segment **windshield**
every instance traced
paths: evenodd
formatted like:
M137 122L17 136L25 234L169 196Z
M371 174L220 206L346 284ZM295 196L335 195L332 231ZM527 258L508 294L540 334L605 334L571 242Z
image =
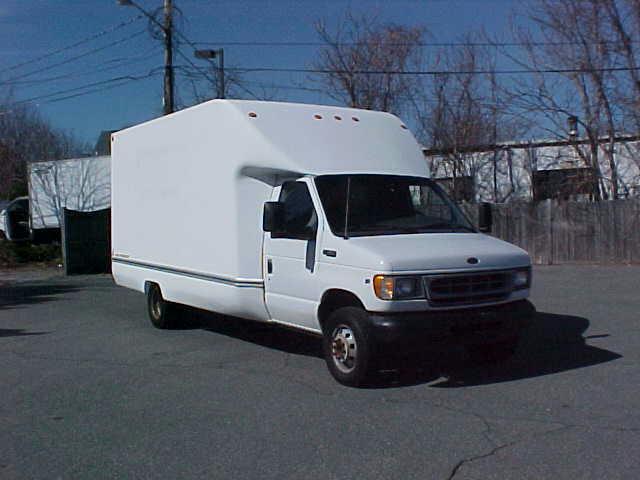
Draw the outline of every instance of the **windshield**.
M315 182L326 215L331 229L334 234L342 237L447 232L475 232L474 228L457 206L450 201L442 189L434 182L426 178L388 175L357 174L355 175L327 175L316 177Z

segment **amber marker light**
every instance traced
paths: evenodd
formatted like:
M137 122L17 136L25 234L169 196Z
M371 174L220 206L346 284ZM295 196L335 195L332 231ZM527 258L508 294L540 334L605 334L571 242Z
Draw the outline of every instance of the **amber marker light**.
M418 275L392 276L381 275L375 275L373 279L374 290L377 297L383 300L415 300L425 298L424 290L422 284L422 278Z
M393 300L394 284L393 277L386 277L383 275L376 275L373 282L374 290L378 298L385 300Z

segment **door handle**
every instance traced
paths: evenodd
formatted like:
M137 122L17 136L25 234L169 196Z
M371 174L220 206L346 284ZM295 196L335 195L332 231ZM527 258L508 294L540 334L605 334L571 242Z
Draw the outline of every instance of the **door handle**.
M273 268L272 259L268 258L270 259L267 259L267 273L270 274L273 272Z
M325 256L334 257L338 256L336 250L326 249L325 248L322 252Z

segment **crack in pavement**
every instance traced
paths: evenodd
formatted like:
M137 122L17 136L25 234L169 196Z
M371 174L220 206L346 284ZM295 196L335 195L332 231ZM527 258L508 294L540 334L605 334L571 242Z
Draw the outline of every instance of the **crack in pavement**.
M485 458L495 455L499 451L503 449L507 448L517 443L519 443L516 441L497 446L487 453L465 458L461 460L455 465L446 480L452 480L456 476L458 472L465 464L469 463Z
M544 436L572 428L575 428L572 426L564 426L536 434L523 436L522 438L508 443L499 445L493 448L488 452L478 454L463 458L455 464L447 478L447 480L453 480L463 466L470 463L493 456L498 452L502 450L524 442L536 437Z
M608 424L580 423L570 422L557 419L547 419L523 416L514 416L490 414L484 415L475 411L470 408L456 407L445 405L440 402L426 401L419 399L408 399L386 398L385 401L398 404L425 403L432 407L477 418L485 424L485 437L495 446L495 442L487 438L487 434L494 434L495 431L490 423L497 420L511 422L527 422L536 423L544 425L556 425L568 428L594 429L598 430L635 433L640 432L640 427L632 426L623 426L614 424L607 422L605 417L602 419Z
M446 406L440 403L429 403L434 407L446 410L447 411L470 416L475 418L482 422L485 428L482 433L483 436L487 442L495 447L496 443L490 435L494 435L494 430L492 426L490 421L483 415L478 413L471 410L467 410Z

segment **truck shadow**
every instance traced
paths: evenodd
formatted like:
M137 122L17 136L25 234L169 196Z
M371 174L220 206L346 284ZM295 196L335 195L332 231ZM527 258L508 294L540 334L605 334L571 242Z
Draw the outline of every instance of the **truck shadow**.
M40 335L44 335L50 332L30 332L24 329L0 329L0 338L7 337L27 336Z
M288 353L322 358L322 351L321 340L319 336L275 325L236 318L196 309L190 307L182 306L182 314L186 325L196 328L248 342L268 348Z
M59 295L69 292L72 292L80 289L80 287L72 284L63 285L57 284L56 285L43 283L37 284L25 284L3 285L0 291L0 310L9 309L20 308L24 306L53 301L59 299Z
M590 366L622 358L619 354L587 344L584 335L590 324L586 318L568 315L538 312L529 328L523 332L520 344L514 356L504 362L495 364L476 364L460 347L446 351L430 351L414 356L406 356L397 360L396 368L381 375L371 387L375 388L406 386L427 383L436 388L456 388L492 384L542 376ZM607 333L588 336L593 339L607 337Z
M462 347L444 347L429 346L419 354L395 354L381 357L381 369L368 388L394 388L428 383L433 388L456 388L499 383L552 374L599 364L622 358L619 354L587 344L584 335L589 326L589 321L582 317L538 312L530 327L524 332L518 350L512 358L499 364L478 364L468 356ZM321 339L316 336L277 326L238 319L189 308L186 312L193 327L288 353L322 358ZM586 338L593 339L608 337L606 333L597 333Z

